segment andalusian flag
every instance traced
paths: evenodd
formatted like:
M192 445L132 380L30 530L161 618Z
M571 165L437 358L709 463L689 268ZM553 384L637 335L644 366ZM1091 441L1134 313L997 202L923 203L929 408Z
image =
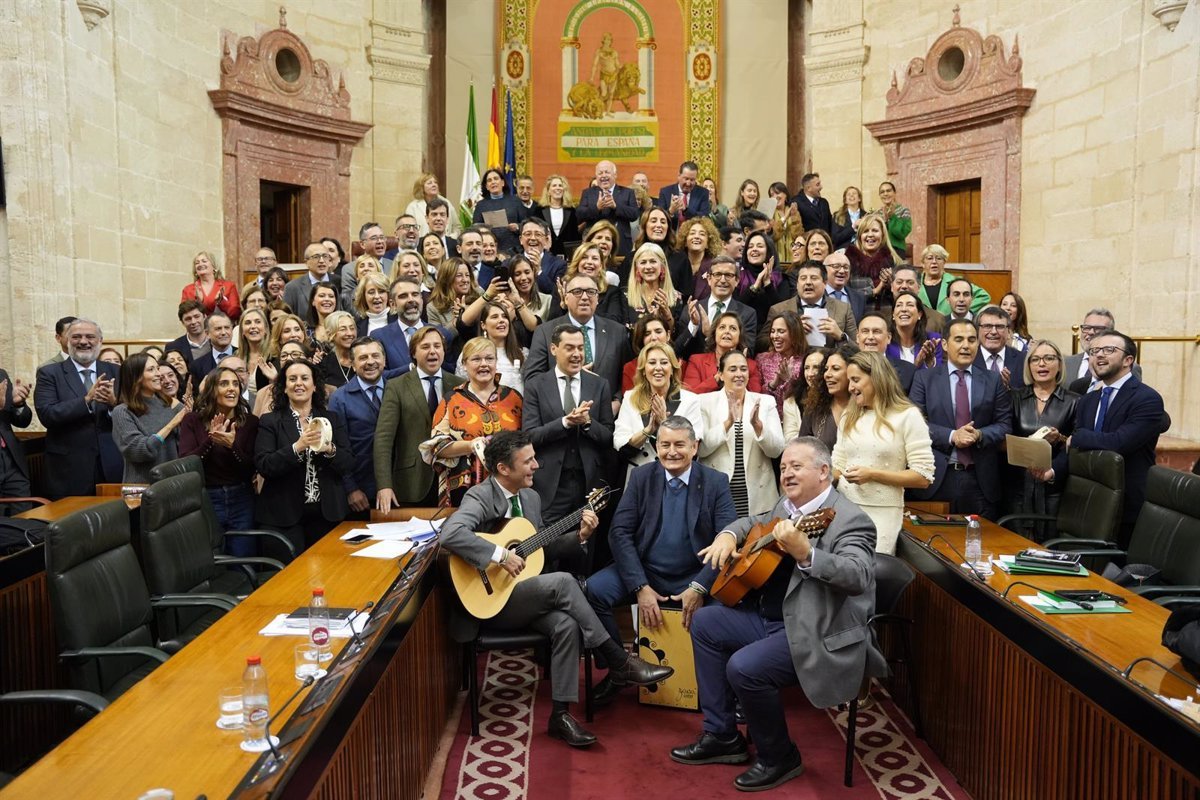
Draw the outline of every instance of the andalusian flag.
M491 115L488 142L487 168L501 168L501 149L499 132L500 128L499 120L496 88L493 86L491 102Z
M470 88L468 119L467 124L462 188L460 195L460 203L473 208L474 203L480 196L480 172L478 166L478 153L473 83Z

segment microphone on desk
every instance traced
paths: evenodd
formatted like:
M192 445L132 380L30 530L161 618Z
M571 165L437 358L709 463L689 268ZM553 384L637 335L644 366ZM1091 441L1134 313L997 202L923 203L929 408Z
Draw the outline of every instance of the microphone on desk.
M982 583L986 583L987 579L951 542L939 533L933 533L928 539L923 541L918 538L917 540L933 552L937 552L932 545L933 539L941 539L952 551L969 569L975 579Z
M312 685L317 679L310 675L303 680L300 686L296 691L267 721L264 727L265 737L272 755L277 762L282 762L283 757L272 740L270 730L270 726L295 700L304 690Z
M1022 580L1014 580L1007 586L1001 594L1002 599L1007 599L1009 593L1015 586L1022 585L1034 589L1039 592L1044 592L1054 594L1056 590L1048 588L1039 587ZM1069 600L1073 603L1088 611L1094 610L1094 606L1090 602L1079 600Z
M1172 675L1188 685L1195 685L1197 690L1200 691L1200 684L1194 684L1193 679L1176 671L1150 656L1142 656L1133 660L1129 664L1121 673L1122 677L1132 681L1131 675L1134 668L1138 663L1148 662L1152 663L1164 671Z
M349 624L352 636L352 641L351 646L355 651L364 644L359 632L355 626L355 622L360 614L364 614L376 605L374 601L367 601L364 605L351 616Z

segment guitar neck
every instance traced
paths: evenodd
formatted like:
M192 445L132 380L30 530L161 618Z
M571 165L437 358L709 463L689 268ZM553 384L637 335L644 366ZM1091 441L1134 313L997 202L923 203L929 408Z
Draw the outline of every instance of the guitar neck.
M549 526L539 531L534 535L522 542L513 549L523 559L546 546L565 533L578 526L581 521L583 511L591 506L589 505L579 509Z

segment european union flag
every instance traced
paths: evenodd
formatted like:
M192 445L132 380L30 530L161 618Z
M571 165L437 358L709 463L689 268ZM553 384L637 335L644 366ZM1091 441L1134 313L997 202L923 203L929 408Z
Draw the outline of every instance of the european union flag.
M516 175L516 168L515 145L511 93L506 91L506 121L505 144L502 170L504 174L507 188L509 195L515 195Z

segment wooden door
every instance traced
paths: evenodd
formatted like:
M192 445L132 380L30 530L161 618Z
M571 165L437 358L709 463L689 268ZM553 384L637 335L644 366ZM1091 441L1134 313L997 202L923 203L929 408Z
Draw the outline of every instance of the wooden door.
M948 263L980 263L981 215L981 180L975 180L935 187L937 199L934 229L936 236L933 241L941 243L949 253Z

